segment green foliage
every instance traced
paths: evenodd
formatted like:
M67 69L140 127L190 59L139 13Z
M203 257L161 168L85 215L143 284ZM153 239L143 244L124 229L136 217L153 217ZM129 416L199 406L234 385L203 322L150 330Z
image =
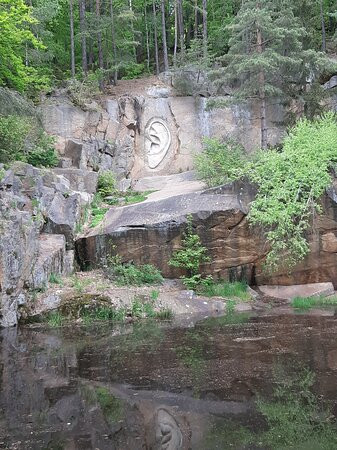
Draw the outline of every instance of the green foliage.
M49 277L49 282L53 284L55 284L62 285L63 283L62 279L60 275L52 272Z
M72 286L77 292L79 294L83 293L84 289L92 283L92 279L82 278L76 275L73 275L71 278L71 284Z
M307 79L315 77L329 65L329 61L313 49L306 49L305 44L307 37L307 31L293 11L293 2L286 0L277 3L273 0L268 0L258 3L254 0L244 1L240 9L228 27L231 34L228 53L220 56L218 60L222 64L221 68L214 70L212 75L219 86L231 84L235 88L233 92L234 98L244 100L257 98L261 101L277 97L281 97L283 101L288 100L302 92Z
M92 228L96 227L99 223L101 223L104 218L105 215L108 210L108 208L101 207L91 208L91 221L89 226Z
M154 317L159 320L163 320L164 321L168 320L172 320L174 316L172 310L168 309L164 309L155 313Z
M43 133L42 133L35 147L34 147L27 153L26 161L34 166L39 167L57 167L59 160L54 147L54 138Z
M216 144L213 151L206 151L197 162L199 173L205 181L211 185L223 182L231 178L245 178L251 181L257 188L257 195L252 203L248 217L251 224L262 228L270 245L270 250L267 257L266 266L270 271L282 266L291 268L308 253L307 233L311 225L314 227L315 214L321 211L320 198L331 183L330 171L337 159L337 124L336 115L332 113L327 113L319 119L311 121L304 119L298 121L285 138L281 150L275 149L258 152L252 160L238 159L240 164L235 164L235 157L227 153L226 148Z
M54 167L58 162L54 147L54 139L46 134L38 123L34 118L24 116L10 115L8 116L0 116L0 162L7 163L17 160L23 161L39 167Z
M111 171L106 171L100 173L98 178L97 191L103 198L112 195L116 192L116 179L114 175Z
M49 313L49 315L47 317L47 322L50 327L55 328L60 327L64 325L64 318L60 312L56 311Z
M87 108L87 104L91 102L94 97L98 95L100 91L99 86L101 76L99 71L95 72L97 73L90 72L81 80L76 78L72 78L67 82L68 93L71 99L75 105L85 109Z
M330 168L337 159L337 124L336 117L333 113L329 113L314 121L300 120L290 131L284 141L282 151L273 150L259 153L255 161L248 165L245 170L248 178L259 187L257 195L251 206L249 220L252 225L261 226L266 232L266 236L271 248L267 258L267 266L271 269L275 269L280 265L291 267L304 257L309 251L306 235L314 214L321 211L320 198L331 182Z
M159 284L163 282L163 278L160 272L157 268L150 264L146 264L137 266L132 263L122 263L119 255L109 258L107 267L105 268L108 276L110 278L118 285L128 286L129 285L137 286L146 285L150 285Z
M277 450L295 448L299 450L311 449L332 450L336 448L337 444L337 429L335 424L331 420L331 411L328 410L311 391L314 381L314 374L310 371L305 369L295 376L284 373L276 379L276 385L272 401L266 400L260 398L257 403L257 407L267 421L268 430L257 437L264 446Z
M314 297L296 297L292 300L291 304L293 308L305 310L315 307L336 306L337 304L337 297L335 296L326 297L320 296Z
M203 263L210 261L210 259L207 255L207 249L202 244L199 236L193 230L192 216L188 216L187 221L187 226L182 238L181 249L174 252L168 264L174 267L181 268L187 272L187 276L182 276L181 278L186 287L193 289L199 285L202 279L201 275L199 274L200 266Z
M31 31L31 27L37 22L31 15L31 9L27 6L23 0L0 0L0 58L1 62L0 67L0 85L12 88L22 92L27 91L34 95L36 90L49 86L49 80L47 76L40 73L36 68L28 66L25 62L25 49L30 47L37 48L43 48L42 44Z
M239 170L242 170L247 160L244 149L238 144L232 141L221 142L219 139L215 138L212 139L208 138L204 140L204 149L202 153L195 156L195 164L199 177L205 181L208 186L218 186L224 184L237 178Z
M243 301L247 301L251 300L251 296L247 291L247 284L243 282L228 282L221 281L217 282L212 282L205 286L205 285L200 288L200 292L204 295L208 297L221 297L229 299L234 298L239 299Z
M106 388L102 387L98 387L95 391L96 392L97 400L102 410L104 416L111 422L118 422L123 419L124 415L124 407L122 401L109 392Z

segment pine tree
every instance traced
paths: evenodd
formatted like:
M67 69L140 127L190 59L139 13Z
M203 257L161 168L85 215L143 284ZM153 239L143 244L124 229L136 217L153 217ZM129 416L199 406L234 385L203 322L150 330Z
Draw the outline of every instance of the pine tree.
M271 0L246 0L239 11L233 22L229 27L231 34L229 42L229 53L218 59L224 64L222 68L212 73L217 77L217 83L237 85L240 87L234 89L234 99L246 100L251 99L257 99L260 105L261 145L263 149L267 148L267 138L266 109L268 100L272 98L280 98L283 102L286 101L291 87L303 85L321 67L322 59L321 55L313 50L305 50L302 43L307 33L294 15L289 2L284 0L277 3Z

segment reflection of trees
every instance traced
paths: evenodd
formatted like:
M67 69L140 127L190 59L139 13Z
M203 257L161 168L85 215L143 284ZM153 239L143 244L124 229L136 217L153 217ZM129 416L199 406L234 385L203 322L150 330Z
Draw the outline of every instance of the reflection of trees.
M298 369L297 363L297 371L290 371L284 367L278 365L274 371L274 388L272 394L269 398L259 396L256 402L256 412L260 419L258 428L249 427L235 420L215 420L205 438L205 447L210 450L224 448L230 448L247 449L252 444L258 448L278 450L294 449L299 450L335 450L337 446L337 428L336 419L333 415L329 403L312 392L315 379L315 374L307 368Z

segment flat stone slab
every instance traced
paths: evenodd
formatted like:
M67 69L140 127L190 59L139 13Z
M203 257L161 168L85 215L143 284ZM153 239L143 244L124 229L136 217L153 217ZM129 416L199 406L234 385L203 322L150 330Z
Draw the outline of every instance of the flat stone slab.
M274 286L270 285L265 285L259 286L260 291L265 295L273 297L282 299L291 300L296 297L304 297L325 296L334 295L334 285L330 282L326 282L324 283L315 283L296 285L285 286L279 285Z

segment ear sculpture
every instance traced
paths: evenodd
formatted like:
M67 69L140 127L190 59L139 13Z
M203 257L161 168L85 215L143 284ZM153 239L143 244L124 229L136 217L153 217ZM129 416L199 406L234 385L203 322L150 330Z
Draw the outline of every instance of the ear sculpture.
M163 119L157 118L152 118L148 123L145 129L145 149L148 167L154 170L162 162L168 151L171 143L171 134L166 124Z

